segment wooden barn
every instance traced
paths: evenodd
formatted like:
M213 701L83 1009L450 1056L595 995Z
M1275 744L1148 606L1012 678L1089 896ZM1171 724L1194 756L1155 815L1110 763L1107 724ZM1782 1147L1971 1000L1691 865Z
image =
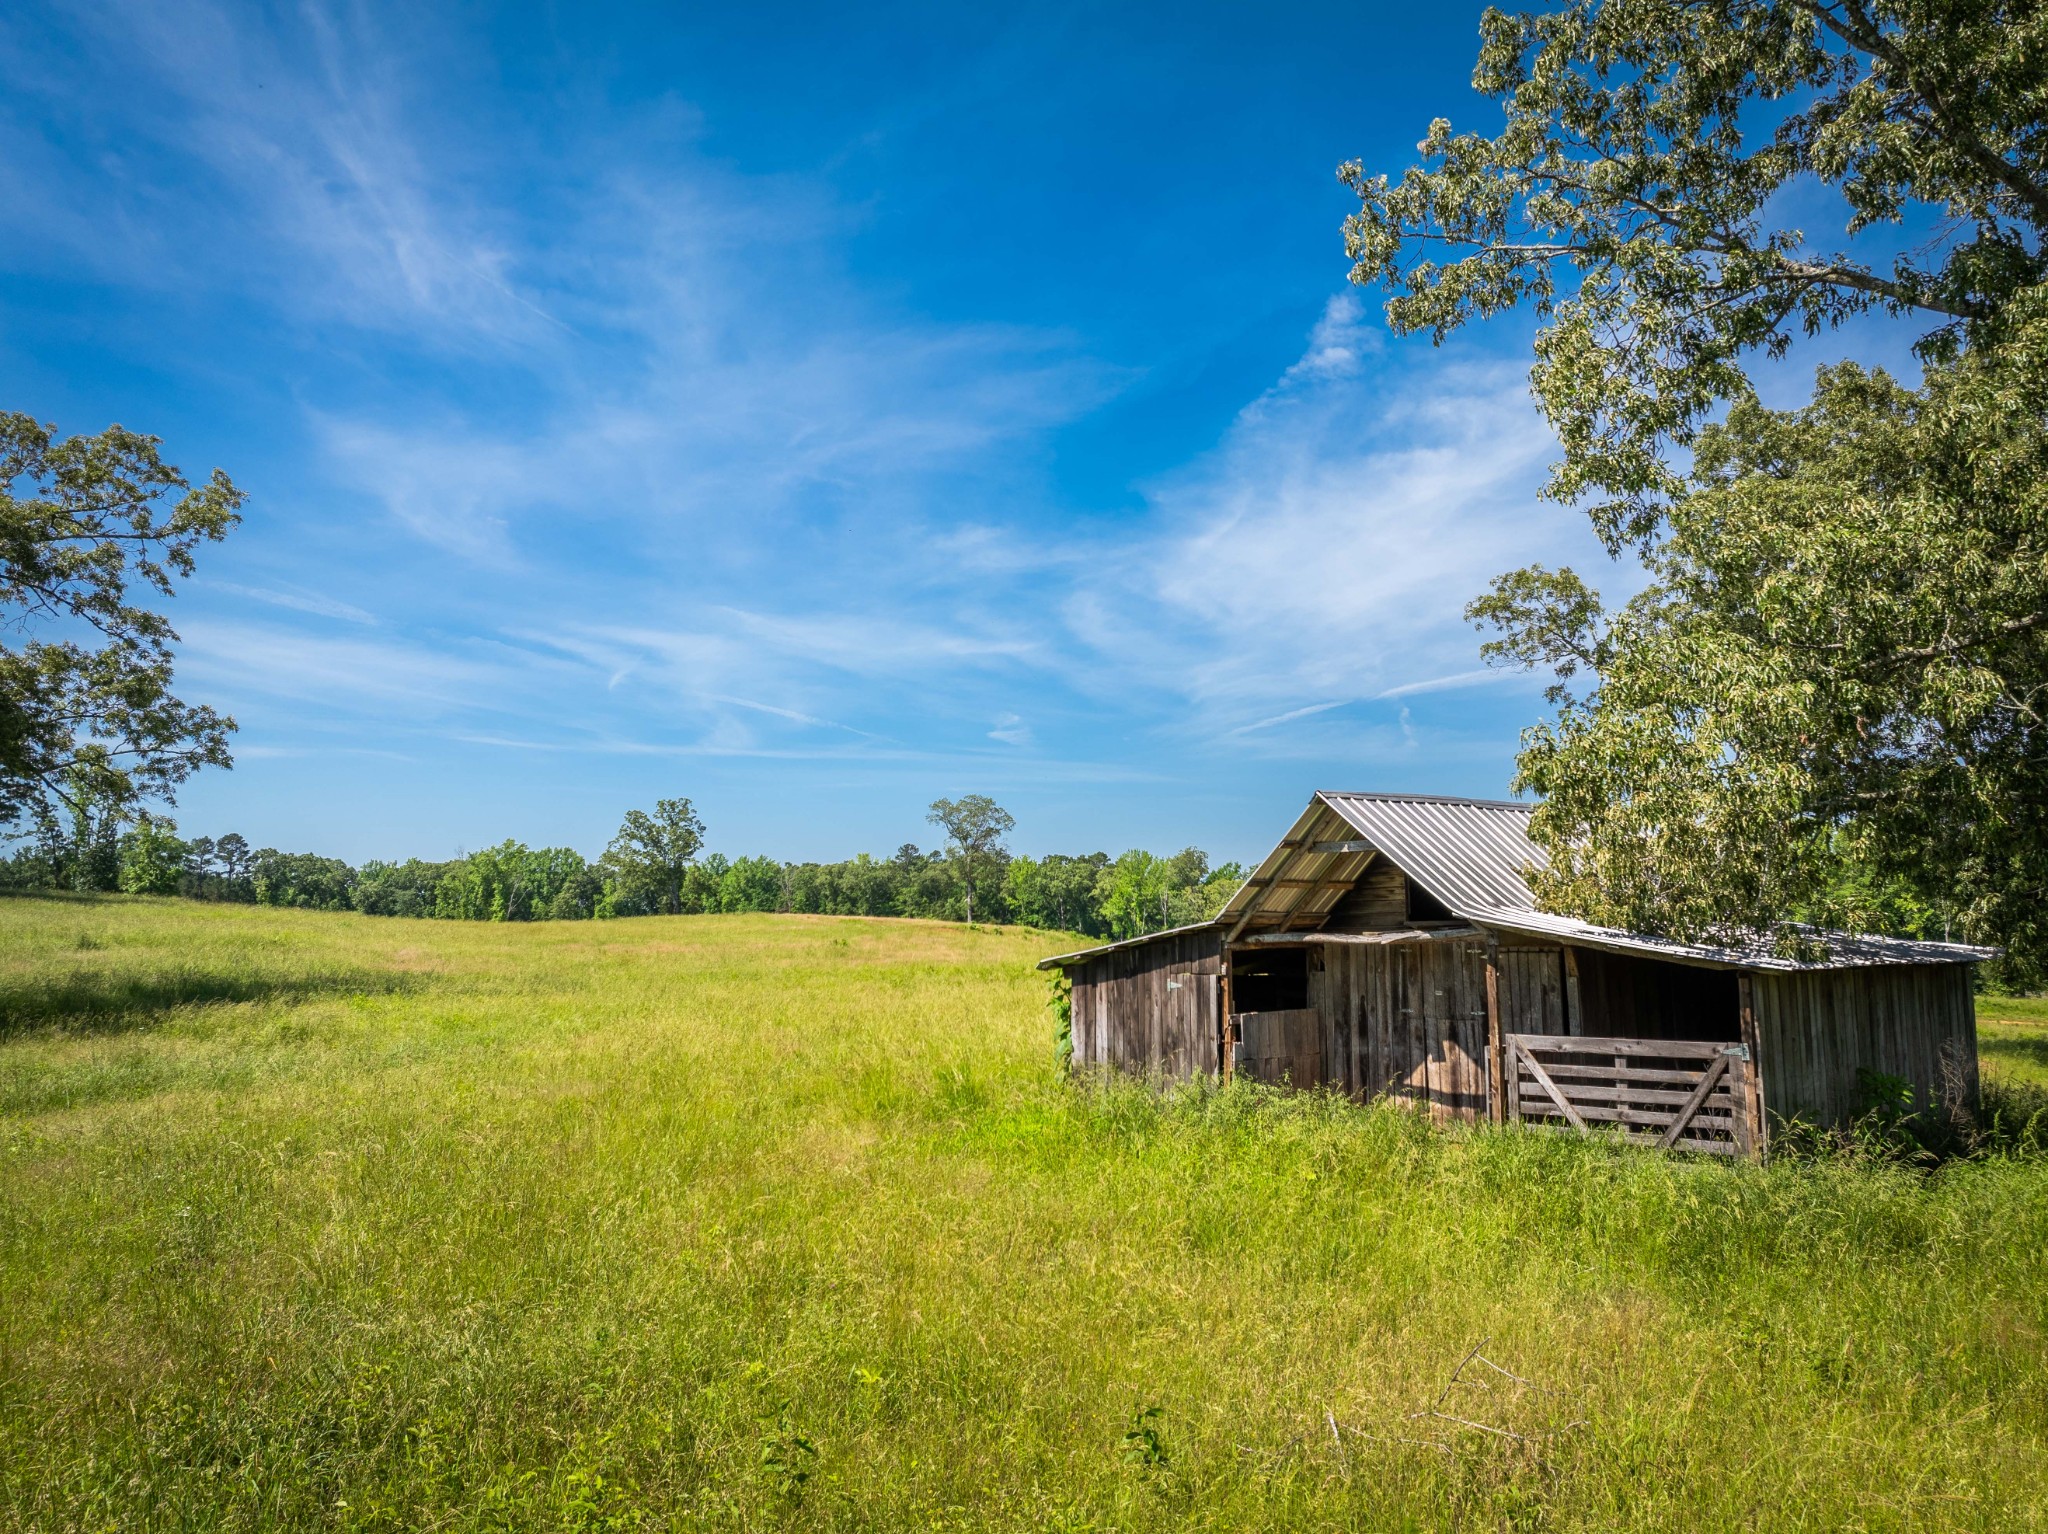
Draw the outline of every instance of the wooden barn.
M1075 1067L1117 1067L1174 1079L1205 1072L1415 1099L1438 1117L1530 1121L1582 1129L1612 1125L1660 1146L1730 1154L1760 1153L1773 1121L1839 1124L1868 1104L1871 1072L1905 1080L1921 1102L1975 1102L1977 1075L1971 967L1990 951L1950 944L1830 934L1826 962L1797 964L1758 950L1694 946L1594 926L1537 909L1524 876L1544 855L1527 835L1528 805L1412 795L1321 792L1213 922L1046 959L1070 977Z

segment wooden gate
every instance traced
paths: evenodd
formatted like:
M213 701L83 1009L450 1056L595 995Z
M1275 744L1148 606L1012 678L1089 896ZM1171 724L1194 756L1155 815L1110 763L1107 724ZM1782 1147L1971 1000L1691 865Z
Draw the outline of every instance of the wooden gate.
M1754 1144L1750 1063L1745 1045L1713 1042L1511 1034L1504 1037L1508 1119L1590 1131L1597 1126L1616 1126L1631 1138L1655 1146L1730 1155L1750 1155Z
M1276 1085L1289 1084L1297 1088L1315 1087L1324 1081L1325 1044L1322 1014L1314 1009L1240 1013L1234 1017L1238 1033L1236 1070L1252 1079Z

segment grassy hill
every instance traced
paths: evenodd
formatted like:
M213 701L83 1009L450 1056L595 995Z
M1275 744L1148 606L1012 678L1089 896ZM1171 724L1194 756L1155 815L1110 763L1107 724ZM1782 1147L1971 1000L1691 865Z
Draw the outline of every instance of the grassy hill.
M530 926L434 924L151 902L0 900L0 1528L219 1529L2016 1529L2048 1527L2048 1162L1988 1159L1927 1174L1861 1160L1729 1168L1525 1133L1433 1131L1403 1112L1232 1092L1075 1091L1053 1072L1038 934L883 921L741 916ZM2023 1045L1995 1057L2015 1072L2043 1059Z

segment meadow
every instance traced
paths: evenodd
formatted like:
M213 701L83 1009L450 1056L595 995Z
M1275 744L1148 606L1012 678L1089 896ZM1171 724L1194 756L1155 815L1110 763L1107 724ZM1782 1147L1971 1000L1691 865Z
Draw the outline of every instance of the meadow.
M0 1527L25 1530L466 1529L1573 1530L2048 1528L2048 1160L1997 1154L1925 1169L1852 1153L1734 1167L1521 1131L1434 1129L1407 1113L1237 1087L1175 1093L1069 1085L1055 1068L1041 957L1048 934L914 921L754 915L524 925L412 921L147 900L0 899ZM2022 1002L1986 1012L1986 1066L1999 1081L2048 1074L2048 1014Z
M1979 998L1978 1023L1980 1058L1988 1080L2048 1087L2048 997L1986 997Z

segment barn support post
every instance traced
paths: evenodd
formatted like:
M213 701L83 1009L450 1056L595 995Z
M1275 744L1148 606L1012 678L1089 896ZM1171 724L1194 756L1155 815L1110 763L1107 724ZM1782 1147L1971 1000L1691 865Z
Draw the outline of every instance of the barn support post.
M1571 1036L1582 1036L1586 1033L1579 990L1579 969L1576 950L1572 945L1566 944L1561 947L1563 970L1564 1033Z
M1762 1159L1768 1151L1768 1129L1763 1100L1763 1062L1760 1049L1760 1037L1756 1019L1752 976L1745 973L1737 977L1741 1041L1747 1055L1746 1068L1743 1072L1743 1107L1747 1123L1747 1154L1753 1158Z
M1499 946L1497 937L1488 935L1485 956L1485 993L1487 1028L1487 1048L1488 1118L1493 1123L1503 1123L1505 1115L1505 1083L1499 991Z
M1227 1085L1233 1078L1234 1073L1232 973L1233 965L1231 944L1226 940L1221 946L1221 962L1218 1029L1218 1070L1220 1080Z

